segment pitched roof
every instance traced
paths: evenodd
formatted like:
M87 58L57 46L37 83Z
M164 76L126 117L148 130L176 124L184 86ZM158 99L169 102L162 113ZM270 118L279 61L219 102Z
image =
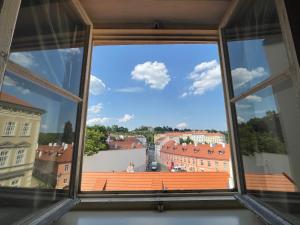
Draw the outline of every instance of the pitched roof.
M184 145L176 144L176 142L174 141L169 141L163 145L160 151L161 152L171 154L196 158L200 158L216 160L230 160L230 148L229 144L225 144L224 148L222 144L218 144L211 147L209 144L200 144L196 145L192 144Z
M222 172L201 172L203 173L189 172L176 173L168 172L137 172L133 173L119 172L111 173L113 172L87 172L82 174L81 191L135 191L150 190L154 191L165 190L188 190L223 189L228 189L228 180L229 176L228 173Z
M184 172L180 173L164 172L137 172L133 173L119 172L111 173L113 172L84 172L82 175L81 191L140 191L144 190L148 191L177 190L198 190L221 189L228 189L228 184L229 174L224 172ZM287 175L283 173L270 174L248 173L246 175L247 189L252 190L277 191L288 192L293 192L297 191L297 187Z
M145 147L136 137L125 137L124 140L110 140L109 144L109 148L112 149L118 150L127 149L141 149Z
M9 105L25 107L25 108L37 111L43 114L44 110L37 108L33 106L27 102L16 97L3 92L0 92L0 102L9 104Z
M53 146L43 145L39 146L36 152L36 160L50 161L52 162L63 163L70 162L72 161L73 149L73 145L69 144L65 150L64 147L60 145L58 146Z
M248 190L253 190L272 191L276 191L293 192L297 191L297 186L295 185L290 177L284 173L276 173L271 174L259 173L246 173L245 177L246 181L246 185Z

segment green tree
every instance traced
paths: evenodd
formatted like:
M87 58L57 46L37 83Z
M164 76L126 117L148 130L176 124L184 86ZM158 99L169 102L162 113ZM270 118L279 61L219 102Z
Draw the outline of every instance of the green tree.
M71 144L73 141L73 132L72 123L69 121L68 120L65 124L63 133L62 138L62 142L64 142L68 144Z
M85 154L89 156L90 156L97 153L102 150L106 150L108 149L108 145L106 142L108 136L106 131L105 129L104 131L105 127L97 126L93 127L88 127L86 131L85 153Z

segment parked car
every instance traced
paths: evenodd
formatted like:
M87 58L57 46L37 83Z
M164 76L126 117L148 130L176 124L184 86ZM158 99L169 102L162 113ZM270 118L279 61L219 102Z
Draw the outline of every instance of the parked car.
M175 166L175 168L174 166L172 170L171 168L171 172L185 172L185 170L181 167L179 166Z
M158 163L156 162L151 162L150 167L152 171L156 171L158 168Z

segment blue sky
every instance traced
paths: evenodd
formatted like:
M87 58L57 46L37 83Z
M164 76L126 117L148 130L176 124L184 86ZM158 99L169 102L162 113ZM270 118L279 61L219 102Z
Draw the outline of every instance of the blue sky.
M88 119L88 124L111 125L115 124L133 129L142 125L151 126L168 126L182 128L227 130L225 115L225 109L217 46L211 44L187 45L138 45L116 46L99 46L94 48L92 61ZM79 90L82 55L83 49L64 49L22 52L15 52L10 55L10 60L32 71L39 76L76 94ZM2 90L23 100L38 108L42 109L46 112L42 115L41 132L62 132L65 122L71 121L74 129L76 116L77 104L60 96L53 92L44 89L7 71ZM264 46L273 47L262 40L249 40L247 41L234 41L229 43L231 70L236 94L242 93L268 77L273 73L277 74L286 67L287 63L269 65L267 52ZM237 104L238 120L244 122L251 118L264 116L266 111L277 109L276 102L272 94L272 89L268 88L261 92L252 94ZM281 60L287 56L282 53Z
M92 76L89 100L88 125L97 124L110 125L115 124L133 129L142 125L151 126L166 126L196 129L210 129L227 130L225 115L225 109L219 62L218 50L216 45L208 44L196 45L136 45L114 46L100 46L94 48L91 72Z

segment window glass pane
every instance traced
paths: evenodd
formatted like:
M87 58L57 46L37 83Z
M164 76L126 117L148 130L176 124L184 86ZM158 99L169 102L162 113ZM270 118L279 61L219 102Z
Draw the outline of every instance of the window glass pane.
M299 207L300 202L296 200L291 202L292 198L299 198L300 178L300 170L299 163L300 153L299 149L300 119L300 115L299 98L297 96L296 90L291 80L286 80L268 87L241 100L236 103L236 107L238 123L239 144L243 159L247 189L251 194L252 192L257 196L262 196L268 192L272 192L291 193L289 194L274 194L262 199L271 205L283 212L288 212L293 205Z
M31 1L23 1L17 22L9 58L11 62L11 66L20 66L29 70L32 75L42 78L77 95L79 94L79 88L80 84L83 55L83 49L86 34L85 27L71 10L70 4L66 1L45 1L41 4L36 0Z
M284 72L289 68L289 66L286 49L284 45L278 17L275 5L275 1L271 0L248 0L243 1L242 8L238 8L237 12L225 30L225 36L227 40L227 44L233 85L234 95L239 95L264 80L272 76L275 76Z
M21 4L15 29L3 83L0 93L0 204L1 224L27 224L28 220L35 213L49 207L63 199L69 198L70 175L72 167L72 161L78 103L68 99L77 99L75 95L79 95L84 49L87 35L86 28L75 9L71 1L43 0L24 0ZM61 95L68 94L68 98Z
M233 177L231 167L231 156L227 128L220 68L218 60L217 45L180 45L139 45L117 46L96 46L93 51L92 73L90 81L90 90L86 137L85 154L83 159L81 191L140 191L209 190L213 189L224 190L231 190L234 186ZM223 167L223 161L227 163L229 167Z
M5 73L4 83L0 97L0 129L5 131L0 137L0 150L4 150L8 151L8 156L4 155L2 157L1 164L5 165L0 172L3 178L9 174L15 174L22 177L19 179L18 186L25 187L67 189L69 184L63 180L70 177L70 171L65 171L64 167L66 163L71 163L73 148L75 123L77 111L77 104L69 100L19 77L8 71ZM7 130L11 130L12 123L15 131L7 135ZM31 129L25 129L27 135L24 135L24 126L27 128L30 123ZM11 186L8 181L3 186ZM5 164L4 157L7 157ZM29 121L24 124L24 120Z

